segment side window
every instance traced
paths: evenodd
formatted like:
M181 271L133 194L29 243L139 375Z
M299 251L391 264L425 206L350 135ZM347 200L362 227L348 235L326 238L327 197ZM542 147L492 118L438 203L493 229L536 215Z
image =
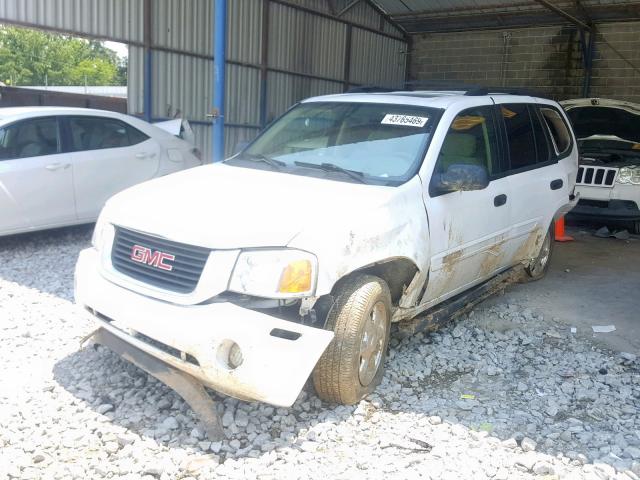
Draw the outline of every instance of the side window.
M127 124L127 128L129 139L130 145L135 145L146 141L150 137L145 134L137 129Z
M0 129L0 160L16 159L48 155L59 153L59 140L58 123L56 117L49 117L22 121Z
M534 105L530 105L530 114L534 132L537 155L537 161L541 163L549 161L551 158L551 152L545 131L540 115Z
M536 147L534 133L528 107L527 104L505 104L501 105L501 111L505 126L507 137L508 149L510 161L510 169L515 170L531 166L537 163Z
M453 164L470 164L486 167L490 175L500 173L500 164L497 149L497 140L492 107L476 107L464 111L457 115L451 125L441 148L435 172L443 173Z
M569 150L571 146L571 135L568 127L561 115L558 111L550 107L540 108L540 112L545 122L554 145L556 155L561 156Z
M150 138L130 125L115 119L100 117L71 117L68 119L71 141L71 151L83 151L125 147L137 144Z

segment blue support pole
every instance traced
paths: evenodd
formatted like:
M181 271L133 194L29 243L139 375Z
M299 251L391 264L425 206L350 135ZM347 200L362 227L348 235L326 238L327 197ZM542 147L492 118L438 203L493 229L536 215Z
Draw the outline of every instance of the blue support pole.
M213 162L224 160L225 150L224 134L225 104L225 81L226 59L226 36L227 0L214 0L214 5L214 42L213 103L214 110L213 133Z
M143 114L146 121L151 122L153 117L152 106L152 64L153 52L151 47L152 43L152 0L144 0L143 8L144 20L143 24L144 48L143 83Z

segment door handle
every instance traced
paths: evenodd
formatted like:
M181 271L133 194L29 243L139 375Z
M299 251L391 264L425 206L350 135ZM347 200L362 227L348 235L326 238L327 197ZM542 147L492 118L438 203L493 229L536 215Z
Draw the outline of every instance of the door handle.
M55 163L51 164L49 164L45 166L46 169L50 171L54 171L67 168L71 165L69 164Z
M507 195L503 194L501 194L494 197L494 206L497 207L501 206L506 204L507 200Z
M550 182L550 186L551 190L558 190L562 188L563 186L563 180L561 179L556 179Z
M138 159L144 159L148 157L149 155L145 152L142 152L135 154L135 156Z

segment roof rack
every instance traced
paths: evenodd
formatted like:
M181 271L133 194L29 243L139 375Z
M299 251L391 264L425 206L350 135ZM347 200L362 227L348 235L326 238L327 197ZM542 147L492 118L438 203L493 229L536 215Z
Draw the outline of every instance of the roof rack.
M409 81L397 88L383 87L372 85L359 86L350 88L346 93L386 93L398 91L405 91L409 92L423 90L436 91L459 92L464 95L469 96L482 96L494 94L501 94L531 96L547 98L545 94L524 88L497 87L474 84L453 83L445 81L431 80L421 81Z
M355 87L352 87L348 89L346 93L386 93L396 91L403 90L403 88L398 88L394 89L386 87L370 86L359 86Z
M467 96L481 96L495 94L521 95L526 96L545 97L545 95L535 91L524 88L510 88L500 87L482 86L466 91L465 94Z

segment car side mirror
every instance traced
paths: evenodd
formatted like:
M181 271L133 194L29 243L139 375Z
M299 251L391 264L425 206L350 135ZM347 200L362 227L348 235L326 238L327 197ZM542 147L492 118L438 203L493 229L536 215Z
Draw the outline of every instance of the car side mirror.
M485 188L489 185L489 175L487 170L484 166L465 164L454 164L449 166L444 173L434 174L432 180L432 187L436 192L445 193L457 191L464 191L481 190Z

